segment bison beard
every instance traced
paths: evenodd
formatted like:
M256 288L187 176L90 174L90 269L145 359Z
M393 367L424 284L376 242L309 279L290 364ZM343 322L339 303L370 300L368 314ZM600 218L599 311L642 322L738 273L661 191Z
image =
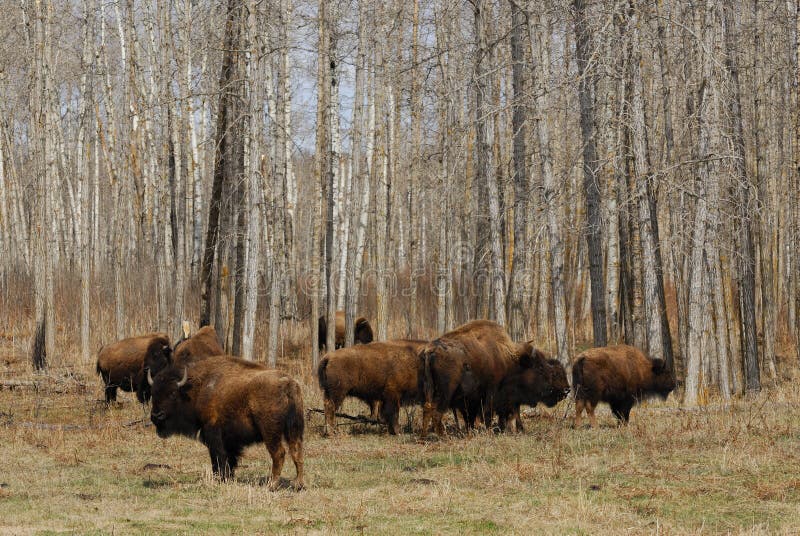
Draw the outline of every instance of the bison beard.
M635 403L649 397L658 396L666 399L675 386L674 376L661 359L649 360L639 349L626 345L592 348L579 355L573 366L573 387L576 403L575 427L581 427L581 414L585 409L589 416L592 428L596 427L595 408L600 401L609 403L613 414L622 425L628 422L631 409Z
M199 438L208 448L214 474L224 479L232 478L241 453L246 446L259 442L264 442L272 460L272 468L269 483L271 490L278 487L287 447L296 469L295 490L303 487L303 455L304 409L300 388L296 381L284 373L259 364L227 356L216 356L192 362L185 366L172 365L161 371L152 381L153 404L151 418L159 436L163 438L176 434Z
M320 363L318 370L319 385L324 394L325 402L326 433L335 431L335 413L347 396L352 396L360 399L369 404L374 415L376 405L380 403L380 417L388 426L390 434L396 435L399 431L399 410L402 405L419 402L417 354L426 341L396 340L394 341L378 342L337 350L326 355Z
M137 399L140 403L146 403L150 398L150 387L146 381L147 369L146 362L147 356L152 354L154 360L167 360L171 351L169 339L165 333L152 333L121 340L103 347L98 354L96 370L104 382L105 400L107 404L116 400L117 389L136 393Z
M354 344L368 344L374 340L374 335L369 321L363 317L358 317L354 322ZM337 311L335 317L335 349L343 348L345 345L345 315L344 311ZM321 351L326 345L327 335L327 325L324 315L318 319L318 330L319 336L318 343L318 347Z
M515 367L502 382L498 390L496 406L497 410L499 427L504 430L511 431L515 423L518 431L524 431L520 417L520 408L523 404L535 407L540 401L550 408L554 406L569 394L570 388L564 367L556 359L547 359L538 349L532 349L530 354L521 356L519 366Z
M435 428L436 433L441 435L444 431L441 420L444 413L449 408L458 409L464 417L468 428L473 426L479 414L488 427L491 423L495 408L495 398L501 382L520 362L519 357L532 352L531 345L514 343L503 328L493 321L479 320L467 323L441 336L424 347L419 353L420 381L420 390L424 395L422 435L426 436L431 423Z

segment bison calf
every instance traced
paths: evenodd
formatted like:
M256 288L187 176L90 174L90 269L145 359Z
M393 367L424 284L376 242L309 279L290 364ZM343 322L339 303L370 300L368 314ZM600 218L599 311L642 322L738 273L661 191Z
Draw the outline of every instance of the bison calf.
M572 374L576 405L575 427L580 427L582 412L585 410L589 416L592 428L596 427L595 408L600 401L609 403L612 412L620 423L628 423L631 408L636 402L649 397L656 396L666 399L675 386L675 377L662 359L648 359L639 349L626 345L592 348L579 355L573 366Z
M145 364L146 356L151 354L154 361L164 361L169 360L171 351L169 337L164 333L152 333L124 339L103 347L98 354L96 370L104 382L106 404L116 400L117 388L129 392L135 392L139 402L144 403L150 399L150 387L146 380L147 369Z
M185 366L171 365L160 372L154 379L149 374L147 379L152 385L153 403L151 417L158 435L163 438L176 434L199 439L207 446L211 460L213 472L224 480L232 477L243 449L249 444L264 442L272 460L270 490L278 487L286 451L284 441L296 467L297 476L293 484L296 489L303 488L303 455L304 407L300 388L296 381L284 373L259 364L227 356L216 356L192 362Z
M399 410L402 405L419 402L418 379L418 352L427 343L423 341L401 340L378 342L341 349L327 354L320 363L318 370L319 385L324 394L326 432L335 430L335 413L347 396L352 396L360 399L374 408L376 403L380 403L380 416L387 425L391 434L397 434L399 430Z
M520 417L520 407L524 404L534 407L540 402L551 408L569 395L570 388L564 367L556 359L547 359L538 349L532 348L530 353L521 355L519 365L512 369L500 384L496 398L498 421L500 428L510 432L515 422L519 431L524 431Z
M373 331L369 322L365 317L357 317L354 322L354 340L355 344L366 344L372 342L374 339ZM337 311L335 315L335 349L343 348L345 344L345 315L344 311ZM324 315L318 319L318 328L319 333L318 346L320 350L326 346L327 336L327 326Z

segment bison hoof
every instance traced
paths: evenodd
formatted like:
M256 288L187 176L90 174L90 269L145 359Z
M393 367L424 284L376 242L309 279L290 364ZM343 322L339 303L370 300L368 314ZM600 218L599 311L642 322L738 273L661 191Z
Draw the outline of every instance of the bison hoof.
M300 481L296 480L292 483L292 489L295 491L301 491L305 489L305 485L303 481L301 479Z

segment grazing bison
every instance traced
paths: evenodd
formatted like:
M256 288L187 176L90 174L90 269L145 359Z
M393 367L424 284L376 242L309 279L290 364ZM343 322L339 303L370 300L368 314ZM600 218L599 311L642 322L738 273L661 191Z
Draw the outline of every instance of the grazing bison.
M427 341L407 340L382 341L341 349L328 353L321 361L318 370L319 385L324 394L324 401L326 424L326 433L335 431L335 413L347 396L353 396L369 404L374 415L376 404L380 403L380 416L388 426L390 434L396 435L399 431L399 410L402 405L420 402L418 387L418 353Z
M653 396L659 396L666 399L675 386L675 378L662 359L648 359L639 349L626 345L620 345L588 349L577 357L572 370L573 382L576 404L575 428L581 425L581 415L584 408L589 416L592 428L596 427L595 408L600 401L608 402L613 413L621 423L628 423L631 407L638 401Z
M503 380L515 367L520 365L520 356L531 351L530 345L514 343L503 328L495 322L484 320L476 320L463 325L445 334L423 347L419 354L420 380L420 389L424 396L422 436L426 435L430 424L434 426L437 434L443 434L442 415L449 408L458 409L464 417L468 428L473 426L479 413L488 427L491 423L497 390Z
M149 374L147 379L152 385L153 403L151 417L158 435L163 438L176 434L199 439L208 447L214 474L223 479L232 478L243 448L253 443L264 442L272 460L270 489L278 488L285 455L284 441L295 464L297 475L293 485L297 489L303 488L303 455L304 407L300 388L296 381L284 373L259 364L228 356L216 356L182 365L171 365L160 372L154 379Z
M504 378L499 387L496 399L496 406L500 428L510 432L515 422L518 431L524 431L520 417L520 406L524 404L534 407L540 402L551 408L569 395L570 388L564 367L555 359L548 359L537 349L531 347L531 352L520 357L519 364Z
M170 349L170 342L166 333L152 333L124 339L105 346L99 352L95 371L101 376L105 386L105 401L109 403L116 400L117 388L130 392L135 392L139 402L144 403L150 399L150 387L146 380L147 369L145 365L146 355L152 352L153 360L160 360L169 359Z
M205 326L189 337L185 336L189 329L184 328L184 337L177 343L172 351L168 353L163 352L157 344L153 343L147 350L145 360L145 368L150 371L154 378L161 370L172 364L180 365L187 364L191 361L224 354L224 349L219 345L217 334L214 328L210 326Z
M358 317L354 322L354 338L355 344L366 344L372 342L374 339L373 331L369 322L365 317ZM335 315L335 350L344 347L345 343L345 315L344 311L337 311ZM320 350L326 345L327 337L327 327L325 317L321 316L318 321L319 333L318 346Z

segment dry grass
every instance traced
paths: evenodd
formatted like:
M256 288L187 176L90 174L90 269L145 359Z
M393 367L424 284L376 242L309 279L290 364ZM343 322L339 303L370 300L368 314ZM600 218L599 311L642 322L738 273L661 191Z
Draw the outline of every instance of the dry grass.
M69 314L71 288L65 288L58 312L57 349L47 377L33 375L27 357L33 325L24 296L0 296L0 364L0 380L35 381L41 388L0 389L0 533L24 534L49 532L146 534L159 533L418 533L429 534L540 533L573 534L800 533L800 413L800 389L792 382L748 400L691 411L680 410L676 401L634 408L631 426L617 430L606 407L602 409L599 430L572 430L564 415L573 413L567 401L552 410L537 409L526 421L527 433L517 435L478 434L422 443L408 433L395 438L370 426L341 426L344 435L331 439L320 438L321 414L310 415L305 448L308 490L269 492L264 484L270 462L263 445L246 450L235 481L223 484L212 479L206 448L186 438L158 439L148 422L148 412L130 394L121 393L121 403L106 410L100 402L102 392L91 363L78 365L77 315ZM289 326L283 332L279 365L302 381L307 408L323 407L304 355L309 342L306 327ZM92 348L113 340L110 306L92 307ZM145 296L127 303L137 313L129 326L132 334L153 329L154 302ZM348 401L342 410L350 414L365 413L366 405ZM403 318L394 319L390 335L402 336ZM264 348L267 325L260 324L256 348ZM287 462L283 476L294 477L293 467ZM100 294L92 299L104 304Z
M160 441L145 423L149 414L128 393L121 396L122 403L107 410L102 407L99 381L89 374L89 367L69 377L56 370L49 379L32 376L21 362L0 359L1 376L36 380L44 386L39 392L26 388L0 391L0 533L76 532L81 533L330 533L565 533L569 534L794 533L800 532L799 417L796 409L800 393L792 386L728 406L683 412L674 401L635 409L631 426L617 430L607 409L601 415L601 430L572 430L563 416L572 410L566 402L551 410L535 410L522 435L495 435L484 433L423 443L410 435L391 437L373 427L341 426L344 434L331 440L319 437L322 416L311 415L306 438L307 490L270 492L263 483L270 463L264 447L248 448L234 483L220 483L212 480L206 450L199 442L178 438ZM320 395L310 383L304 387L307 407L321 407ZM367 408L354 401L343 408L351 414ZM283 476L293 477L293 469L288 462Z

